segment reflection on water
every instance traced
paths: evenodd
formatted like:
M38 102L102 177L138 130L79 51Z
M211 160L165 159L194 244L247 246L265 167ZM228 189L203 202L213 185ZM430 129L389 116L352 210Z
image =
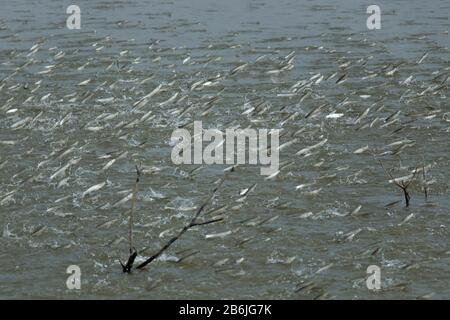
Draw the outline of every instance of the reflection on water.
M366 4L362 1L236 1L76 1L81 9L81 30L68 30L65 25L67 1L3 1L0 13L0 225L2 232L0 239L0 298L227 298L322 299L343 298L449 298L449 169L449 26L447 1L429 1L425 8L421 1L377 1L382 10L382 30L366 30ZM193 120L202 120L204 128L280 128L280 173L268 179L260 174L259 166L239 166L227 174L226 181L204 214L204 219L225 218L222 222L194 228L147 268L124 277L118 260L127 258L127 225L136 164L142 163L143 172L136 202L134 240L142 261L156 251L186 224L222 176L227 165L174 165L171 160L171 133L178 127L192 128ZM413 176L410 207L405 208L402 191L394 185L378 161L395 177ZM366 268L372 264L381 267L383 291L375 293L366 289ZM67 266L78 265L82 271L81 291L66 289Z

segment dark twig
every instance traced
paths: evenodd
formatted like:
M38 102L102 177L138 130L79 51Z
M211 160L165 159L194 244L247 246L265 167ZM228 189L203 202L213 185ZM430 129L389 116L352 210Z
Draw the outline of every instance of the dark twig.
M200 226L210 224L217 222L222 221L225 219L223 218L216 218L218 219L214 219L203 222L199 222L192 224L192 228L194 226Z
M409 205L410 196L407 190L407 189L414 179L417 172L417 167L416 167L413 174L412 178L410 179L408 183L406 183L403 181L399 182L401 183L399 184L402 189L403 190L406 204L406 207L410 206Z
M195 214L187 225L183 227L177 235L172 238L158 251L153 255L146 260L144 262L137 266L137 269L141 269L151 262L156 259L165 251L176 241L187 231L193 227L219 221L222 219L216 219L212 220L202 223L197 222L198 218L205 208L210 201L214 198L217 191L224 181L224 179L221 179L218 185L212 192L212 193L206 200L197 210Z
M424 157L421 158L423 159L422 166L422 177L423 187L425 199L425 201L428 201L428 193L427 184L426 175L425 162Z
M409 193L407 189L413 181L417 172L417 166L415 169L411 178L408 182L403 181L405 180L398 181L393 177L389 171L384 168L382 161L376 158L376 157L374 153L372 153L375 159L377 159L386 174L390 177L391 181L401 189L402 189L404 195L405 201L405 207L409 207L410 198L411 198Z
M140 174L141 174L140 170L136 164L136 178L132 193L132 200L131 209L129 217L129 232L128 236L129 240L129 253L130 255L126 264L125 265L119 260L122 267L124 273L130 273L134 262L137 256L137 250L133 246L133 231L134 217L134 213L136 201L136 195L138 191L138 185L140 178Z
M137 256L137 252L134 248L130 250L134 250L130 255L126 264L124 265L120 259L119 261L122 267L124 273L130 273L133 266L133 264Z
M134 186L132 193L132 199L131 210L129 218L129 247L130 255L133 251L133 231L134 217L134 213L136 201L136 195L138 191L138 184L140 179L140 175L141 173L137 165L136 166L136 178Z

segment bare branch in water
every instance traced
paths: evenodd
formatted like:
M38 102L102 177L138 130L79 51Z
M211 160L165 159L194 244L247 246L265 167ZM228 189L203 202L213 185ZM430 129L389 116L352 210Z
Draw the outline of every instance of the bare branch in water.
M138 191L138 185L140 178L140 174L141 174L140 170L137 165L135 166L136 170L136 178L134 186L132 193L132 201L130 214L129 219L129 249L130 255L133 251L133 231L134 217L134 213L136 201L136 195Z
M134 261L137 256L137 252L134 248L131 250L134 250L131 254L129 258L128 259L127 263L124 265L120 259L119 261L122 267L124 273L130 273L133 266Z
M192 228L194 226L198 226L210 224L217 222L223 221L224 218L216 218L218 219L214 219L203 222L200 222L192 224Z
M408 182L403 181L405 180L398 181L393 177L389 171L385 169L381 160L376 158L375 154L372 151L372 154L377 161L378 159L378 161L385 172L390 178L392 182L400 188L402 189L404 195L405 201L405 207L409 207L410 198L411 198L409 193L407 189L413 181L417 173L418 169L417 166L415 169L411 178Z
M212 192L212 193L198 209L188 224L182 228L178 234L172 238L157 252L142 263L136 267L137 269L141 269L156 259L165 251L176 241L187 231L193 227L212 223L217 222L222 220L222 218L214 219L209 221L203 222L197 222L197 220L207 205L215 196L218 190L223 183L225 179L221 179L216 188Z
M425 201L428 201L428 194L427 183L426 176L425 161L423 156L422 159L422 178L423 188L425 199Z
M129 217L129 232L128 236L129 244L129 253L130 255L126 264L124 264L119 260L122 267L124 273L130 273L134 262L137 256L137 252L133 245L133 231L134 217L134 213L136 201L136 195L138 191L138 185L140 178L140 174L141 174L140 170L136 164L136 178L132 193L132 199L131 209Z
M397 186L401 187L401 186L395 179L388 170L386 170L381 161L382 160L377 159L379 162L382 168L385 172Z

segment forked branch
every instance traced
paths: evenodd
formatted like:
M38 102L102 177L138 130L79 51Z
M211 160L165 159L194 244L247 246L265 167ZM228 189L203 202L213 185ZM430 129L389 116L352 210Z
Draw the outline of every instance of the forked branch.
M415 169L411 178L407 182L404 180L395 179L387 169L386 171L386 169L381 161L381 160L376 158L375 154L372 153L375 159L377 159L380 164L382 168L394 184L398 186L403 192L405 200L405 206L409 208L410 199L411 199L410 195L408 191L408 188L413 181L417 173L418 169L417 166Z
M223 220L220 218L211 220L204 222L198 222L197 220L208 204L215 196L218 190L223 183L225 179L221 179L216 188L215 187L212 193L198 209L188 224L181 229L179 233L172 238L158 251L142 263L136 267L137 269L141 269L156 259L165 251L175 242L187 231L193 227L198 226L205 225Z

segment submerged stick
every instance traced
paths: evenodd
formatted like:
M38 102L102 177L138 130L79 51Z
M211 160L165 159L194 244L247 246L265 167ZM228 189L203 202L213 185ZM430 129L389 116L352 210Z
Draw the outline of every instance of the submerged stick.
M156 259L165 251L176 241L187 231L191 228L197 226L204 225L220 221L223 219L214 219L209 221L203 222L197 222L198 217L199 217L207 205L214 197L219 188L223 184L224 180L222 178L218 185L212 192L212 193L205 201L197 210L195 214L187 225L182 228L177 235L172 238L158 251L153 255L146 260L144 262L137 266L137 269L141 269Z
M417 172L417 166L415 169L412 178L406 183L404 180L398 181L392 176L388 170L386 170L381 161L375 157L375 153L373 155L379 162L381 166L387 175L390 177L392 182L400 188L402 189L404 195L405 201L405 207L409 207L410 198L411 198L409 193L407 189L410 185L414 179L415 176Z
M128 234L129 246L129 253L130 255L126 264L124 264L119 260L122 267L124 273L130 273L134 262L137 256L137 252L133 245L133 231L134 217L134 213L136 201L136 195L138 191L138 185L140 178L140 170L136 164L136 178L132 193L131 209L129 217L129 230Z
M120 263L122 267L124 273L130 273L133 266L133 264L137 256L137 252L133 247L134 251L134 253L133 251L128 259L127 263L125 265L119 260Z
M422 173L423 187L425 199L425 201L428 201L428 193L426 177L425 165L425 161L423 156L422 158L423 162L422 163Z
M132 193L132 201L130 214L129 219L129 247L130 255L133 251L133 231L134 217L134 213L136 201L136 195L138 191L138 185L140 178L140 171L137 165L136 166L136 178L134 186Z

